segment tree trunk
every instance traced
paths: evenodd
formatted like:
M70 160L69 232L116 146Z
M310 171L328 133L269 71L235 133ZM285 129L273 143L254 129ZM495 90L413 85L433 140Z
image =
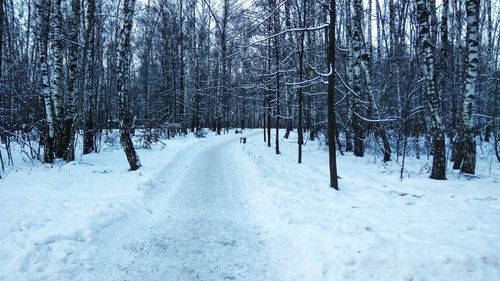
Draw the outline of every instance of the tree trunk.
M80 81L78 103L78 121L83 129L83 154L91 153L94 149L94 121L92 115L93 110L91 102L93 93L91 89L93 88L91 78L93 74L94 56L94 24L96 0L88 0L87 4L86 27L84 38L84 48L82 62L82 67L80 73L81 77ZM84 109L84 100L87 100L89 104Z
M391 149L385 127L384 122L381 120L382 116L379 109L378 104L376 100L373 92L373 88L371 76L370 71L370 55L369 51L366 47L366 44L361 27L362 17L361 19L362 9L362 4L361 0L354 0L355 14L355 24L354 22L355 29L357 29L360 34L355 37L361 42L355 42L361 46L361 53L357 53L356 59L360 60L361 65L365 74L366 90L370 101L371 107L371 111L375 114L375 118L379 120L377 125L383 144L383 154L384 156L383 161L386 162L391 160ZM372 44L369 41L368 44Z
M428 101L430 109L431 129L433 140L434 153L431 177L433 179L443 180L446 179L445 140L443 129L444 130L441 114L441 100L438 92L436 88L436 78L434 66L434 47L431 42L431 36L429 26L429 14L427 9L425 0L417 0L416 2L418 15L419 31L419 37L422 47L424 62L424 74L426 82Z
M351 97L348 85L353 85L353 69L352 64L353 60L352 53L353 49L352 38L352 27L351 4L351 0L345 0L345 30L348 49L348 55L346 65L346 69L347 83L345 87L346 92L349 93L346 97L346 122L345 131L346 147L346 151L353 151L353 127L354 123L351 109L354 105L356 97ZM377 25L377 32L380 33L380 29Z
M117 87L118 114L120 126L120 140L123 147L130 166L130 170L136 170L140 168L141 164L132 142L130 134L131 135L129 113L127 107L127 97L129 74L129 64L130 40L133 21L133 16L135 4L135 0L124 0L123 8L124 14L124 18L122 28L120 29L119 36L117 63L118 72Z
M51 95L54 107L55 117L55 123L54 127L55 131L55 154L57 158L63 158L66 147L64 146L62 126L64 121L63 102L62 93L63 65L62 42L63 38L62 29L62 23L61 0L53 0L51 7L51 19L50 23L52 30L52 34L50 42L51 58Z
M460 171L467 174L475 174L476 156L475 132L474 123L474 104L476 97L476 82L478 73L479 49L479 33L478 29L479 23L478 15L479 17L480 1L478 0L466 0L467 26L467 31L466 35L467 51L466 74L465 82L463 90L463 96L462 119L460 131L461 151L463 153Z
M273 47L275 55L275 69L276 75L275 94L276 102L275 106L276 110L275 129L275 150L276 154L280 154L279 141L280 114L280 44L279 40L280 36L276 35L280 32L280 27L279 10L276 4L276 0L271 0L271 8L276 11L273 14L273 28L274 34Z
M360 15L361 8L357 6L362 4L360 0L355 0L353 4L355 8L354 11L353 19L354 26L352 32L352 65L353 89L357 96L352 101L353 106L352 109L353 113L352 120L352 124L354 135L354 156L363 157L365 149L364 143L365 137L365 125L362 117L364 113L363 107L361 105L361 101L364 96L363 94L364 90L362 78L362 57L363 47L361 23L361 13Z
M44 104L48 129L47 132L44 153L44 163L53 163L54 157L55 120L54 108L50 88L50 78L48 62L48 56L49 24L49 11L50 5L48 0L38 0L36 9L38 13L36 23L40 40L38 47L38 54L40 63L41 81L41 90L44 100Z
M179 122L181 125L181 130L184 135L188 134L187 133L187 122L186 115L185 111L187 98L186 99L185 82L185 75L186 77L185 68L185 50L184 35L185 33L183 29L184 23L184 15L183 2L184 0L180 0L179 3L180 7L179 8L179 21L180 25L179 30L179 39L178 44L179 44L178 48L180 55L179 59L180 63L179 70L180 70L179 83L179 101L180 101L178 105L179 109Z
M288 139L290 134L293 129L292 99L290 93L290 89L285 86L285 107L286 115L285 113L286 118L285 122L286 130L284 137L286 139ZM292 29L291 18L291 1L285 1L285 23L286 29ZM292 34L285 34L285 42L289 44L289 46L294 46L293 38ZM290 51L288 47L286 51Z
M329 12L330 16L327 60L330 70L330 74L328 77L328 94L327 98L328 112L328 135L329 157L330 185L333 189L339 190L337 174L336 152L335 143L336 122L335 113L335 68L335 38L336 16L336 0L330 0L330 7Z
M75 112L75 105L77 98L78 89L77 85L78 57L78 44L77 46L80 21L80 0L72 0L72 17L70 33L70 39L72 42L68 49L68 87L67 85L69 100L66 109L66 117L64 123L64 135L65 139L64 144L66 148L66 152L63 159L69 162L74 160L74 150L76 129L75 124L76 115Z
M269 83L267 86L267 142L267 146L271 148L271 144L272 118L272 95L271 86ZM269 38L267 41L267 73L269 77L269 81L271 81L271 72L272 50L271 40L272 32L272 27L273 25L272 18L270 18L267 24L267 31ZM268 9L271 15L272 14L274 7L270 5L272 3L268 3Z
M303 105L304 101L303 92L303 86L299 84L298 93L298 124L297 128L298 138L297 145L298 143L298 164L302 163L302 145L304 144L303 131ZM298 65L299 63L299 82L303 82L303 71L304 49L305 32L306 31L302 30L300 35L299 58ZM305 30L306 25L306 21L307 11L306 7L307 5L307 0L303 0L303 21L302 26Z

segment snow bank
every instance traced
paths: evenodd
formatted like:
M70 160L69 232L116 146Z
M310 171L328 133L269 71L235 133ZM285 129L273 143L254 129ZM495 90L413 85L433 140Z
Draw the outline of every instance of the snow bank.
M116 221L126 218L133 212L148 212L143 203L150 192L155 175L162 172L162 168L178 154L184 153L199 140L189 137L169 140L166 147L158 145L149 150L137 150L144 167L134 172L128 172L128 165L123 151L110 148L98 154L85 155L80 160L63 165L57 163L53 168L17 163L17 169L9 171L6 178L0 180L0 280L66 280L73 280L78 278L88 264L84 261L93 255L96 249L92 247L92 240L99 231ZM64 277L59 274L62 269L65 273ZM68 272L73 272L73 276L67 276Z
M490 154L479 155L477 177L470 179L449 170L448 181L429 180L426 170L429 165L427 160L409 159L404 181L399 180L399 166L395 163L382 164L380 159L368 156L360 159L351 155L338 156L340 193L329 188L327 152L318 147L318 143L310 142L304 147L303 164L296 164L296 138L281 143L281 155L274 155L274 148L267 148L260 134L249 139L247 144L236 152L253 183L249 185L247 195L252 202L256 218L267 230L268 237L273 241L274 262L281 265L283 273L277 280L392 280L452 280L456 281L487 280L500 280L500 165L490 162Z

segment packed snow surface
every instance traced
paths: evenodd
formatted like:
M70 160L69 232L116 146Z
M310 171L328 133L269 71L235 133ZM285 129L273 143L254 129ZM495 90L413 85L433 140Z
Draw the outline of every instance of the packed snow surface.
M348 153L338 157L340 192L328 188L328 154L318 142L308 142L304 148L303 164L296 164L296 139L282 140L280 156L262 142L261 130L245 131L246 144L239 143L240 133L198 139L191 136L169 140L148 150L138 149L143 168L130 173L122 150L106 149L100 153L87 155L74 162L47 167L20 163L0 180L0 280L165 280L169 281L214 280L282 281L359 280L452 280L457 281L500 280L500 165L493 159L490 148L480 149L476 177L466 177L450 170L446 181L428 180L429 161L425 155L420 159L408 158L403 180L398 179L400 167L396 160L384 165L378 156L354 157Z

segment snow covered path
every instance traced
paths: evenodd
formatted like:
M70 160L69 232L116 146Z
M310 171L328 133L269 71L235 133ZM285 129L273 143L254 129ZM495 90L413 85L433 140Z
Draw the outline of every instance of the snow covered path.
M149 218L140 214L122 221L111 226L100 234L94 245L98 249L94 267L88 274L95 276L106 276L113 280L276 280L276 274L267 262L266 242L263 238L262 231L253 221L248 210L249 206L243 191L246 187L244 171L240 171L232 156L230 147L238 144L237 139L231 137L201 145L171 162L164 170L163 174L153 185L148 208Z
M262 130L246 131L247 145L239 144L239 135L230 134L199 139L191 135L168 140L150 149L138 150L144 166L137 172L129 172L122 151L111 146L100 153L89 154L74 162L52 167L27 165L11 172L0 183L0 281L54 281L58 280L97 281L196 281L229 280L252 281L412 281L422 280L487 281L500 280L500 188L500 164L492 161L492 152L485 149L478 161L477 177L465 178L450 168L447 181L433 181L428 178L429 159L412 159L405 169L405 180L399 180L399 166L396 162L384 163L376 155L360 158L348 154L338 157L341 191L336 193L326 185L328 181L327 152L316 142L309 142L304 148L304 164L296 164L296 134L281 143L282 154L278 155L262 141Z

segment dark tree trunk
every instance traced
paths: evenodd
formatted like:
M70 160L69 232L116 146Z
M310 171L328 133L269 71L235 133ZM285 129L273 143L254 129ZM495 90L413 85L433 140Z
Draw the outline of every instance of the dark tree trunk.
M330 10L329 8L330 17L328 43L328 50L327 59L330 70L330 74L328 77L328 94L327 98L328 112L328 135L329 157L330 185L333 188L337 190L339 189L338 183L336 158L335 137L336 126L335 109L335 45L336 10L336 0L330 0Z
M77 95L78 91L77 92L78 50L78 46L74 43L68 49L68 65L69 63L68 72L68 90L69 100L66 107L66 112L64 124L64 142L62 146L66 148L64 156L64 160L68 162L73 161L75 156L75 143L76 125L75 127L76 116L75 112ZM72 17L70 38L73 42L78 42L78 33L80 22L80 0L72 0L72 8L73 12Z
M279 141L280 114L280 44L279 40L280 36L277 35L280 31L279 9L277 9L276 2L275 0L272 0L272 9L277 11L273 13L273 30L275 35L273 42L273 47L275 55L275 66L276 78L275 93L276 103L275 108L276 108L275 131L275 150L276 154L280 154Z
M297 127L298 139L297 144L298 142L298 164L302 163L302 145L304 144L303 129L303 106L304 100L303 91L303 87L301 84L298 89L298 119L297 123L298 123ZM299 66L299 82L303 82L303 71L304 49L305 32L306 31L302 30L300 36L300 41L299 60L298 62ZM307 6L307 0L303 0L303 20L302 27L305 28L306 26Z
M364 110L361 104L361 100L365 97L362 76L362 58L363 44L361 22L361 13L362 9L360 0L355 0L353 4L355 8L353 17L352 42L352 51L353 55L351 69L353 76L353 89L357 96L353 100L353 104L352 109L353 113L352 120L352 125L354 136L354 155L358 157L363 157L365 150L365 132L367 125L362 118L364 114Z
M78 110L79 117L83 130L83 154L87 154L94 151L94 121L92 116L94 109L92 105L93 100L92 95L94 94L92 90L94 86L91 78L93 74L94 56L94 27L95 11L96 5L95 0L89 0L87 4L88 5L86 18L87 22L87 26L84 37L84 50L83 54L81 76L82 78L80 82L78 102ZM84 109L84 102L85 98L90 102Z

